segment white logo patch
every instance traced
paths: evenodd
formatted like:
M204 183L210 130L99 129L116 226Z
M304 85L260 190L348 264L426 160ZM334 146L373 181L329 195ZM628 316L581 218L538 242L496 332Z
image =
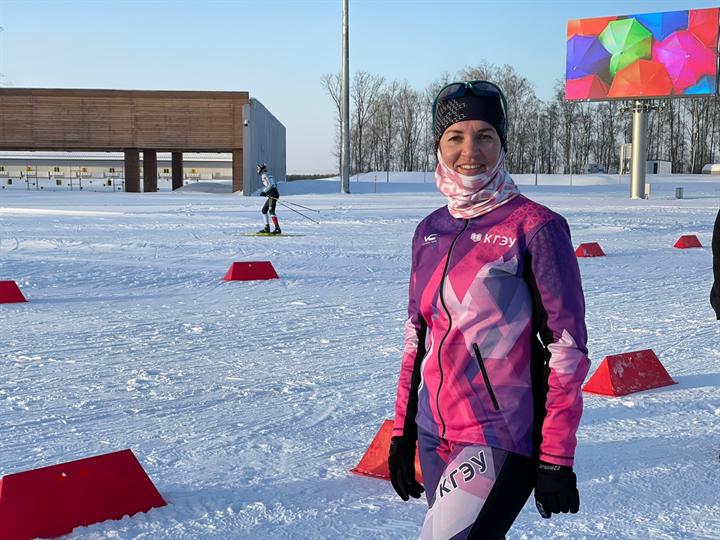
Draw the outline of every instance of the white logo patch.
M507 246L512 247L516 243L517 239L508 236L489 233L481 234L483 233L473 233L471 236L471 240L477 243L494 244L502 246Z
M428 235L424 236L424 245L437 242L437 233L433 233Z

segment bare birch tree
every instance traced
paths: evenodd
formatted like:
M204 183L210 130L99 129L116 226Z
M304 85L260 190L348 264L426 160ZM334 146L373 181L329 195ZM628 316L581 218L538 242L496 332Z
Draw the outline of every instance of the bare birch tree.
M326 92L331 98L336 108L337 115L336 120L336 148L333 154L338 159L338 171L341 171L342 166L341 161L342 148L341 147L341 133L340 133L342 121L342 105L340 93L341 91L341 75L339 74L326 74L321 77L321 83Z
M365 130L368 122L374 113L377 106L378 97L381 88L384 82L384 78L378 75L374 75L363 71L359 71L354 75L351 90L351 96L354 108L353 116L355 120L354 128L356 136L351 139L351 145L355 151L351 150L355 157L355 170L358 172L366 171L366 158L364 150L364 142Z

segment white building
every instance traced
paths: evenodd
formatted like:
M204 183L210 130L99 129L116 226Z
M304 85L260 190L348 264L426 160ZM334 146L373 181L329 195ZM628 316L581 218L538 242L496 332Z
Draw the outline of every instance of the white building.
M646 174L655 174L668 175L672 174L672 162L664 160L648 160L646 163Z
M602 166L598 164L594 163L589 163L583 166L582 172L586 174L603 174L606 172Z
M719 175L720 175L720 164L707 164L703 167L702 172L702 174Z

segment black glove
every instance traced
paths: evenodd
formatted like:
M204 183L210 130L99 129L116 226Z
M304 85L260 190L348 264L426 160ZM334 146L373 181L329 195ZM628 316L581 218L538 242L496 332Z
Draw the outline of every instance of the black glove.
M267 196L267 193L263 191L260 194L260 196Z
M579 494L576 484L576 477L571 467L551 464L540 461L538 467L535 488L535 500L537 509L543 518L550 518L552 513L577 513L579 509Z
M415 461L416 443L414 439L397 436L391 439L388 461L391 482L398 495L405 501L409 500L409 497L419 498L424 491L423 486L415 480Z

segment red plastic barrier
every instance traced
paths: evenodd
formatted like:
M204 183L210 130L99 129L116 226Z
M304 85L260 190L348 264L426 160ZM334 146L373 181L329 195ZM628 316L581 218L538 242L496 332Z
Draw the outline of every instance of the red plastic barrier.
M675 248L683 249L692 248L701 248L702 244L700 243L699 238L695 235L681 235L674 245Z
M651 349L606 356L595 372L583 388L584 392L608 396L621 396L636 392L670 385L677 384L670 376Z
M15 281L0 281L0 303L8 303L27 302L27 301Z
M258 261L256 262L233 262L223 279L230 281L235 280L245 281L248 280L261 280L278 279L279 277L270 261Z
M378 432L370 444L366 452L356 467L350 470L350 472L360 475L388 480L390 479L387 461L392 434L393 426L393 420L385 420L381 426ZM418 455L416 452L415 468L416 478L419 483L423 482Z
M599 244L595 242L589 243L581 243L578 247L575 252L577 257L593 257L606 256Z
M130 449L14 474L7 475L0 479L0 540L28 540L34 538L50 538L70 533L74 528L150 510L151 508L166 506L165 502Z

